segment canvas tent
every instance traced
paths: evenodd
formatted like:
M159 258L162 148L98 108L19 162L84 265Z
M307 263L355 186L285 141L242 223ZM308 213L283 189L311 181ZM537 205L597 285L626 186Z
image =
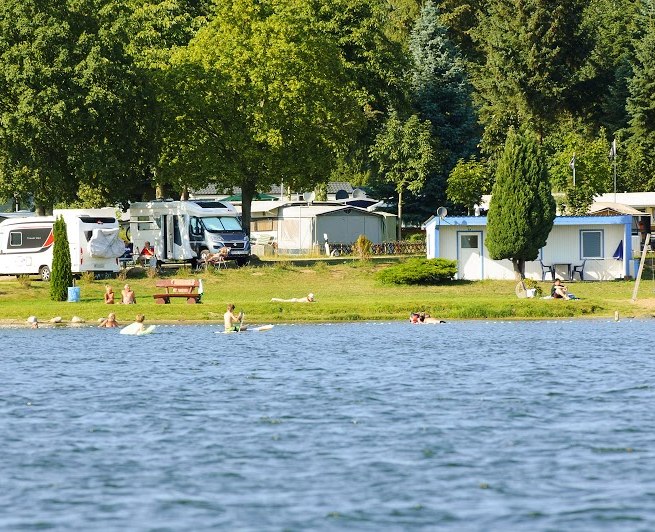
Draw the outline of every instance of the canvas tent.
M396 216L388 213L371 211L334 202L326 202L256 201L252 203L251 222L251 238L258 239L268 236L276 243L278 251L286 253L305 253L313 251L324 243L325 234L331 243L353 243L362 233L374 243L380 243L395 240Z

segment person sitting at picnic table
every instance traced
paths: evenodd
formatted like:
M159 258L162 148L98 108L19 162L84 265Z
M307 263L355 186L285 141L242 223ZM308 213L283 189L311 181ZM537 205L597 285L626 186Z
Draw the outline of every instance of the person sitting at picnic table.
M226 332L229 331L238 332L247 328L243 325L243 321L244 315L241 311L236 317L234 314L235 304L228 304L227 309L224 315L224 327Z
M105 304L114 304L115 302L115 295L113 291L113 289L110 285L106 285L106 290L104 296L104 300Z
M561 283L560 279L555 279L554 283L551 288L551 297L555 299L566 299L566 300L570 299L567 288Z
M129 284L126 284L123 289L121 293L122 295L122 303L125 304L136 304L136 299L134 291L130 288Z
M273 302L292 302L299 303L314 302L315 298L313 293L309 293L306 297L300 298L280 299L282 298L271 298L272 303Z
M116 318L115 313L111 312L113 313L109 313L108 317L102 320L98 326L99 327L111 328L119 326L116 320Z
M145 266L147 264L151 263L155 255L154 249L151 245L149 241L145 241L142 249L137 259L137 262Z

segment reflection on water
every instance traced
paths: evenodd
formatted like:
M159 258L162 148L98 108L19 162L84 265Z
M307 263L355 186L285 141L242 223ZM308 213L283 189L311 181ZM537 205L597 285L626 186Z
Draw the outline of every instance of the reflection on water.
M655 526L651 492L653 376L655 364L649 352L651 323L647 321L455 322L439 325L395 323L277 326L269 332L222 335L218 326L161 326L153 336L123 337L115 330L81 328L1 329L0 460L4 486L0 493L0 529L119 530L298 530L450 528L460 530L648 530Z

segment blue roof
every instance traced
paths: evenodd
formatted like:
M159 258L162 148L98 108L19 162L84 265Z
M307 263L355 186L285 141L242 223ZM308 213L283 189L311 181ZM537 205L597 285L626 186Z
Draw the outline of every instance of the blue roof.
M554 226L598 225L620 225L631 224L633 219L632 215L617 215L615 216L556 216L554 222ZM487 216L463 216L459 217L454 216L442 218L439 225L450 226L487 226ZM423 227L433 223L438 223L439 218L434 216L424 222Z

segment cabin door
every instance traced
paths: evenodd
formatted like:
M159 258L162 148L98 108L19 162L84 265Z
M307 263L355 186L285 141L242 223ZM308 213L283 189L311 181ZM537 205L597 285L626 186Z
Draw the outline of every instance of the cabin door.
M482 232L462 232L458 233L458 279L475 280L479 280L483 279L482 241Z

